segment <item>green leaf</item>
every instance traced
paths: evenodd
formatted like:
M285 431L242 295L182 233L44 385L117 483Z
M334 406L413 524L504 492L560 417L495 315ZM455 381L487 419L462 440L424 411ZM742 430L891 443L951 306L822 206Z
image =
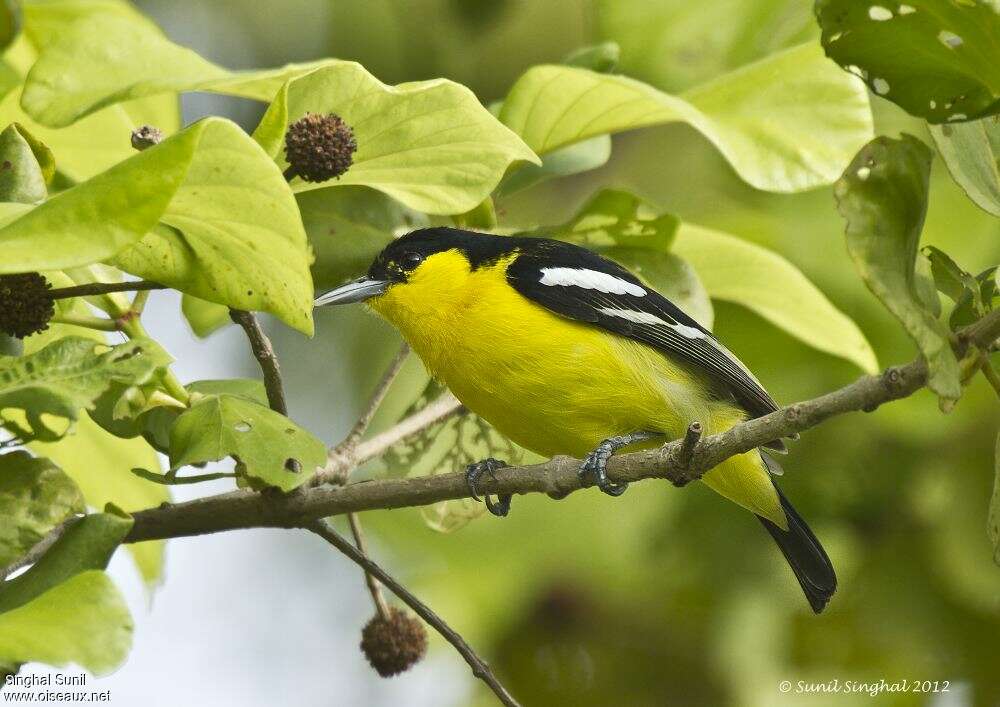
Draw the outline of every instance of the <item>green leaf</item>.
M287 125L308 113L336 113L352 127L358 146L351 168L337 179L312 185L298 180L293 184L298 191L355 184L372 187L419 211L435 214L458 214L471 210L488 196L511 164L520 160L539 163L537 156L521 140L488 112L467 87L442 79L386 86L356 63L336 61L287 82L278 93L253 135L282 168L287 167L282 148Z
M275 69L245 72L231 72L204 59L194 52L169 41L157 27L145 19L118 14L101 14L71 24L45 45L27 76L21 103L25 111L40 123L52 127L64 127L108 105L164 93L187 91L210 91L265 101L270 100L286 80L315 68L319 63L291 65Z
M998 268L994 266L982 272L975 277L976 287L962 294L949 318L949 326L954 331L971 324L978 320L987 312L997 307L1000 294L996 276Z
M617 42L610 41L583 47L568 53L561 62L566 65L573 66L601 73L609 73L615 70L619 62L621 51Z
M110 503L130 511L153 507L170 500L169 489L142 481L130 473L132 466L159 470L160 460L154 450L141 439L121 439L110 434L86 415L79 418L71 432L56 443L32 442L27 446L37 455L48 458L63 469L78 484L90 508L103 508ZM164 541L153 541L129 545L128 549L148 586L154 584L162 575ZM105 336L96 331L63 324L53 324L46 330L24 340L24 350L28 353L37 352L46 346L67 336L85 336L96 342L104 342ZM57 311L76 313L88 310L80 298L56 301ZM46 273L55 286L68 286L74 282L63 273ZM145 415L151 418L167 408L156 408Z
M155 371L167 365L172 359L152 340L135 339L111 348L82 337L67 337L54 342L37 352L21 358L0 358L0 408L24 410L30 430L6 417L0 418L2 424L9 427L25 440L37 438L48 441L56 440L66 432L53 429L43 421L42 415L51 415L71 421L77 420L79 409L92 407L96 399L115 381L131 386L141 384L149 380Z
M37 455L47 457L60 466L79 486L89 507L102 508L111 503L130 512L157 506L170 499L169 491L164 487L149 483L134 476L130 470L137 467L160 470L160 462L156 453L144 439L121 439L105 431L87 416L83 416L78 421L74 431L55 443L32 442L29 446ZM127 545L144 581L150 586L162 577L164 541L154 541Z
M0 568L21 557L53 528L74 515L84 513L86 509L82 494L74 482L50 460L32 457L23 451L0 455Z
M181 306L183 315L194 333L200 338L205 338L232 322L229 313L229 307L197 298L191 295L183 294Z
M902 324L927 360L929 369L929 387L944 400L956 400L961 394L958 365L950 345L948 330L922 304L917 288L915 266L920 238L927 206L928 182L932 155L931 150L913 136L905 135L899 140L883 137L876 138L859 152L835 187L838 210L845 219L848 250L867 286Z
M197 144L186 165L185 177L161 217L163 224L150 232L135 246L117 254L113 264L138 276L165 284L202 299L231 307L272 313L293 327L311 336L313 288L308 268L311 258L298 210L286 181L258 146L232 122L208 119L185 131L202 125Z
M226 395L240 398L266 406L268 402L265 385L261 380L255 379L235 378L237 379L207 380L197 381L187 385L186 389L194 396L198 395L211 396L221 396Z
M992 215L1000 217L1000 122L995 118L951 125L931 126L930 131L939 151L953 178L974 203Z
M679 121L687 122L709 139L749 184L761 189L783 192L798 191L833 182L854 153L872 134L872 122L866 94L859 82L832 67L812 44L790 49L726 75L677 97L623 76L600 74L572 67L550 65L533 67L517 81L504 103L500 117L539 155L594 136Z
M535 185L549 179L573 175L601 167L608 161L611 155L611 137L607 135L599 135L594 137L562 147L543 156L541 165L527 163L507 174L497 189L497 196L507 196Z
M238 469L255 482L289 491L309 480L326 461L326 449L322 442L287 418L263 406L240 397L223 395L198 402L179 417L172 427L170 437L170 459L172 473L186 465L206 463L234 456L239 462Z
M124 599L105 572L91 570L78 574L24 605L0 615L0 660L13 663L38 662L59 667L74 663L97 675L110 673L124 661L131 647L133 623Z
M15 124L11 124L0 135L0 201L7 202L32 203L44 200L47 196L46 180L42 169L30 144Z
M25 604L81 572L104 569L113 554L132 526L132 519L109 513L98 513L85 516L69 525L63 533L42 557L24 573L0 584L0 614ZM5 656L0 655L0 660L4 660Z
M0 5L0 50L5 50L14 40L20 32L22 23L22 14L19 0L4 0Z
M959 302L966 293L971 293L978 301L980 292L979 284L973 276L965 271L948 255L934 246L923 246L922 251L929 261L933 278L938 290L946 295L955 302Z
M5 253L0 272L62 269L115 257L115 263L124 269L220 304L270 312L299 330L311 334L312 287L308 271L309 257L305 236L290 189L272 162L246 134L230 121L208 118L81 184L58 195L0 229L0 245Z
M811 347L848 360L871 374L879 369L873 350L855 323L835 306L794 265L778 254L734 236L690 224L682 224L678 230L672 251L692 265L711 297L732 302L744 306Z
M816 12L822 31L822 43L827 55L843 67L863 77L874 92L896 103L911 114L935 123L973 119L996 113L1000 108L1000 10L992 0L915 0L907 3L847 0L816 0Z
M382 193L365 187L345 187L334 190L303 192L296 195L303 222L316 258L313 267L313 276L318 290L337 286L367 270L378 253L397 235L427 225L426 216L406 207Z
M693 86L786 48L812 39L817 32L810 3L799 0L756 0L749 2L726 0L702 0L698 2L650 2L646 0L598 0L595 4L596 28L599 36L615 40L621 44L621 62L619 72L648 82L664 90L677 91Z
M994 551L994 562L1000 566L1000 435L998 435L997 441L995 447L995 475L993 491L989 506L988 519L988 535L992 543Z

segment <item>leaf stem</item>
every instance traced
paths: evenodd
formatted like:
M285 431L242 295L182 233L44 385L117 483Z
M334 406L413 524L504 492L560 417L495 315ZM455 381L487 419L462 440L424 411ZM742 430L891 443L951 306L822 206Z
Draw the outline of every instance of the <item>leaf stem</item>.
M116 320L86 315L80 315L71 313L55 314L50 321L51 323L78 326L100 331L122 331L122 325Z
M110 283L96 282L48 290L49 296L55 300L76 297L94 296L120 292L146 292L148 297L148 291L152 290L169 289L164 285L149 281L129 281L131 282Z

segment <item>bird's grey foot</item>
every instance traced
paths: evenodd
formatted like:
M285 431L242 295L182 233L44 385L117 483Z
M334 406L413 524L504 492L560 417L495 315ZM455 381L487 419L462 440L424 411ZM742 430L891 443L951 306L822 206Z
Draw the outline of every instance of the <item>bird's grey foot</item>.
M477 501L481 500L478 493L478 483L484 474L488 474L492 479L496 481L496 471L509 465L504 461L492 458L488 458L469 465L466 469L465 475L467 485L472 496ZM499 494L495 503L487 493L483 499L490 513L498 517L504 517L508 515L510 509L512 496L508 494Z
M626 491L628 484L624 482L620 483L611 481L607 475L607 465L610 458L615 452L633 443L650 439L662 435L658 433L646 432L635 432L630 434L611 437L601 442L584 460L578 474L585 485L595 485L603 492L614 497L620 496Z

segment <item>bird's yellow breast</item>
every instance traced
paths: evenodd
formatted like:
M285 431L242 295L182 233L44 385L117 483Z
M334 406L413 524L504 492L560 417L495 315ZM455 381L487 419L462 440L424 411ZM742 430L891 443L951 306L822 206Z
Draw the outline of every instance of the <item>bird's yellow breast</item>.
M669 438L679 437L690 422L698 419L709 432L725 430L743 418L742 411L709 395L703 378L649 346L555 314L518 293L506 281L506 268L517 255L474 269L459 251L446 251L429 256L405 282L391 286L385 294L370 301L371 307L397 327L431 372L468 407L517 444L545 456L564 454L582 457L607 437L639 431L663 432ZM778 500L755 452L732 459L730 473L721 468L704 477L711 487L756 512L772 516Z

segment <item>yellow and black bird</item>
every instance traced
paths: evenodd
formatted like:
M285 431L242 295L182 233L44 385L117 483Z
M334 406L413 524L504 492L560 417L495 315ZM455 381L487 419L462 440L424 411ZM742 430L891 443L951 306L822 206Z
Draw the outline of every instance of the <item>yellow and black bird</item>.
M699 421L707 434L719 433L746 419L776 411L776 403L744 365L709 332L667 299L616 263L582 247L555 240L499 236L448 228L432 228L415 231L390 243L375 259L367 275L318 297L317 306L364 302L398 329L435 377L448 386L460 401L517 444L547 457L562 454L585 458L580 473L611 496L619 496L626 487L607 478L606 462L614 452L655 446L667 438L680 438L692 421ZM820 543L771 480L770 458L756 450L732 457L704 475L701 480L718 493L756 514L784 554L814 611L822 611L838 584L833 568ZM471 491L484 473L493 474L504 463L487 459L466 471ZM486 497L492 513L506 515L510 497L494 502ZM781 451L784 443L777 439L766 447Z

